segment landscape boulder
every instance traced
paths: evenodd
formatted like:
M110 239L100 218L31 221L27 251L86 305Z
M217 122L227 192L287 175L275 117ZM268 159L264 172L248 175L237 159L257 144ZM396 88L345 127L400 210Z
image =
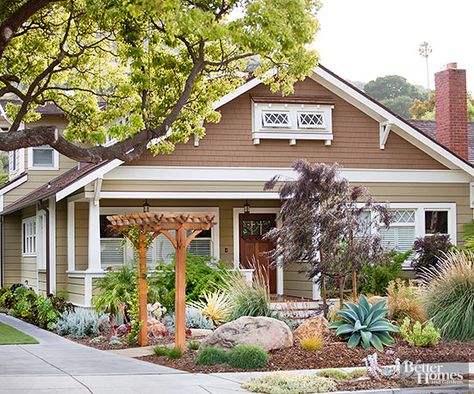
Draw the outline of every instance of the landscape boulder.
M328 323L327 319L323 316L317 316L308 319L301 324L294 332L295 337L300 338L306 338L320 335L324 336L324 334L328 332L327 329Z
M248 317L246 316L225 324L219 327L202 342L202 346L213 346L224 349L230 349L241 344L248 344L260 346L267 351L289 347L293 346L293 336L289 327L283 321L268 317Z

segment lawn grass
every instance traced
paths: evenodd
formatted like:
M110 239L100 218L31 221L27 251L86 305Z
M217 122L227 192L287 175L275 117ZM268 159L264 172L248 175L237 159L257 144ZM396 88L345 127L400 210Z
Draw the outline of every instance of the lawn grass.
M37 340L10 326L0 322L0 345L23 344L37 344L38 342Z

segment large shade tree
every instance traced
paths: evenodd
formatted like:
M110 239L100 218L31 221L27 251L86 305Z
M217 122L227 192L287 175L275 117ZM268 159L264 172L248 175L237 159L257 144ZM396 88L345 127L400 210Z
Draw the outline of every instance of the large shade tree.
M388 226L391 219L390 214L385 205L377 203L365 187L350 185L347 179L341 177L338 164L328 165L322 163L312 164L305 160L296 160L292 166L299 177L289 180L275 177L265 185L266 189L278 188L282 204L280 215L281 226L273 229L266 235L278 245L271 254L272 259L282 265L299 264L303 267L309 266L308 277L322 284L322 295L325 312L327 312L325 286L327 277L335 283L342 304L346 279L351 275L353 292L356 296L356 273L366 263L376 264L382 261L384 254L378 230L382 226Z
M0 0L0 98L14 100L6 106L11 125L8 131L0 134L0 150L11 150L29 146L50 145L60 152L76 160L94 162L111 159L134 160L148 148L155 153L172 151L177 143L188 141L191 135L204 136L203 122L216 122L220 117L211 104L248 78L246 71L251 70L274 90L289 94L295 82L304 78L317 63L317 53L306 46L313 42L318 25L315 16L319 8L319 0L95 0ZM63 111L69 123L63 135L53 125L32 123L40 118L38 107L53 104ZM107 135L118 140L115 144L104 147Z

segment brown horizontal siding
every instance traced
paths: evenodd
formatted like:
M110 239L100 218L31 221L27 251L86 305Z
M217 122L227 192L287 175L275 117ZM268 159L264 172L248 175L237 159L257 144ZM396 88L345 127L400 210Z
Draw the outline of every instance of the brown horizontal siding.
M271 94L267 87L259 86L244 94L221 108L222 119L219 124L206 124L206 135L198 147L194 147L193 141L183 144L179 144L173 154L154 156L147 152L142 158L128 164L133 165L205 166L216 166L225 167L229 166L280 167L288 167L297 158L307 159L313 162L339 163L345 167L360 168L443 169L444 166L394 133L391 132L384 151L379 149L379 124L353 106L309 78L295 85L295 96L324 96L334 100L333 121L334 140L331 146L325 146L323 141L307 141L298 140L296 145L290 146L288 140L272 140L262 139L259 145L253 145L251 132L252 128L251 100L250 96L254 94Z

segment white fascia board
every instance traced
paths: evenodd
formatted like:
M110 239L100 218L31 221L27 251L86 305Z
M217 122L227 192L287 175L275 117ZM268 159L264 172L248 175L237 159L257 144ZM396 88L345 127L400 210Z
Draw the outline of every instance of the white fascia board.
M201 199L235 199L242 200L250 199L254 200L259 199L280 199L279 193L275 192L148 192L141 191L137 192L100 192L100 198L127 199L190 199L194 200Z
M403 121L342 81L318 66L311 77L317 82L339 95L373 118L380 122L383 121L388 122L394 125L408 136L413 138L409 141L422 150L439 161L446 159L455 166L465 171L469 174L474 177L474 168L457 157L450 152ZM397 132L396 128L391 130Z
M1 189L0 190L0 195L3 195L14 189L27 181L27 174L24 174L24 175L15 181Z
M123 164L123 161L115 159L110 162L100 167L96 170L79 179L56 194L56 201L59 201L70 195L70 194L92 182L99 178L102 178L105 174Z
M192 167L122 166L112 170L104 175L104 180L143 181L208 181L265 182L278 175L285 179L296 179L298 174L289 168L230 167ZM393 183L469 183L473 179L462 170L424 170L402 169L353 169L341 168L341 175L351 182L366 183L382 182Z
M245 83L233 91L229 93L224 96L219 100L213 103L213 109L217 109L228 103L253 88L261 84L263 82L258 78L254 78L249 81Z

